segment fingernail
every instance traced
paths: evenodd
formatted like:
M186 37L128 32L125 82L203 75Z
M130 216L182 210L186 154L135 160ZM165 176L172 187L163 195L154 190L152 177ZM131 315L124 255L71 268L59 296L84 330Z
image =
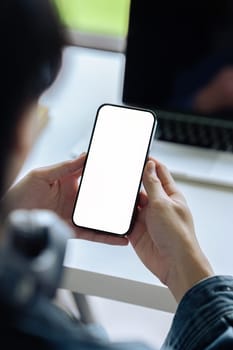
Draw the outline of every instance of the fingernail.
M149 161L148 164L147 168L149 173L152 175L155 175L156 174L155 163L151 161Z

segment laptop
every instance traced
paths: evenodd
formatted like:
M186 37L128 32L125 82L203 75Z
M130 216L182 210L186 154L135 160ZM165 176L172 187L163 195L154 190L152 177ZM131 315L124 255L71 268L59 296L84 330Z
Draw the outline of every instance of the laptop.
M203 1L199 0L161 0L151 1L131 0L129 27L127 42L122 101L126 105L131 105L150 108L156 112L158 117L158 127L155 141L151 152L155 157L164 162L176 178L195 180L200 182L233 187L233 2L229 0L214 1L210 0Z
M156 0L151 1L131 0L128 35L125 52L125 65L123 73L121 103L126 106L135 106L154 110L158 118L158 126L150 154L165 164L176 179L196 181L201 183L225 186L233 188L233 4L232 0L174 0ZM86 149L87 145L78 148Z

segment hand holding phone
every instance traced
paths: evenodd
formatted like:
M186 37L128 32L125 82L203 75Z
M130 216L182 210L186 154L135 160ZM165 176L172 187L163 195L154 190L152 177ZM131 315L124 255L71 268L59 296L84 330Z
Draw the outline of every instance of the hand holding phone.
M115 105L105 104L98 109L85 164L73 213L73 220L74 224L80 227L90 229L120 236L127 235L131 230L136 207L137 196L139 192L142 178L143 171L153 137L156 127L156 116L152 111Z

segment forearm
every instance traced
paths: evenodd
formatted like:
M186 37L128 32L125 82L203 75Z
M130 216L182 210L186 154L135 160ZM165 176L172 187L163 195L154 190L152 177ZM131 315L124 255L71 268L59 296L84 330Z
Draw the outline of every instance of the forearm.
M179 350L183 349L196 350L208 349L211 344L216 344L216 349L225 342L230 343L231 344L229 348L233 348L233 334L232 330L233 320L233 277L227 276L215 276L206 279L197 284L188 291L182 299L179 305L173 321L173 323L162 349L174 349ZM224 349L228 349L228 347L223 347ZM229 330L231 331L229 336Z

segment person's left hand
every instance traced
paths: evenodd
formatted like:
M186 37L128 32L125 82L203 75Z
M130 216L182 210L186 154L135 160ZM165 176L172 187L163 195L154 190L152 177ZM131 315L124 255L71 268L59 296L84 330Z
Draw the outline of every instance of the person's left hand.
M17 209L43 209L52 210L68 223L73 229L78 238L115 245L128 245L128 238L116 237L99 233L95 233L94 231L81 229L73 225L72 220L72 213L78 189L78 180L82 174L82 173L86 155L84 152L78 159L68 161L48 167L45 167L33 170L8 191L4 199L9 211Z

